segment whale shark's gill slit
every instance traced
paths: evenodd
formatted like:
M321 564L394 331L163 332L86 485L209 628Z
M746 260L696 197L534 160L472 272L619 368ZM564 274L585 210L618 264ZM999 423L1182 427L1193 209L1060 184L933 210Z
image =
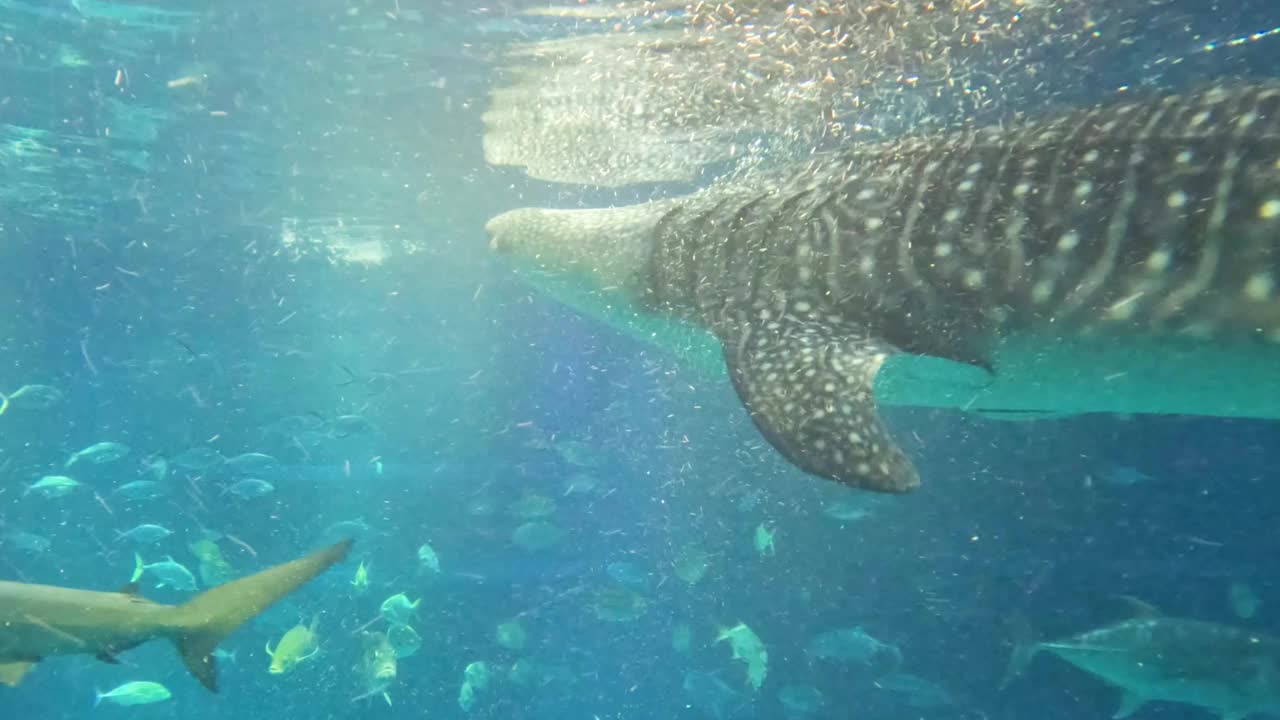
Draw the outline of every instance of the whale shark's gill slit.
M916 239L915 228L924 210L928 205L922 201L931 188L934 174L940 165L940 161L927 156L917 161L921 165L918 171L908 172L908 176L913 178L915 185L911 191L910 200L905 210L905 215L896 244L897 254L897 268L905 283L923 302L925 306L932 306L936 300L930 288L925 285L917 267L913 247Z
M1224 226L1231 217L1233 193L1243 156L1240 135L1244 132L1238 120L1236 126L1237 131L1229 137L1217 168L1211 196L1211 203L1202 240L1199 245L1195 268L1185 283L1169 292L1155 311L1160 320L1172 321L1180 315L1187 315L1189 327L1194 327L1194 315L1191 306L1197 299L1203 300L1206 290L1211 287L1218 272L1221 258ZM1240 111L1256 112L1257 100L1240 101Z
M719 330L732 383L753 421L768 441L788 460L807 472L862 489L894 493L908 492L919 486L919 474L880 422L873 394L873 383L878 370L892 349L853 326L829 324L790 315L767 327L757 323L727 324Z
M980 189L976 212L972 224L972 230L966 240L969 251L976 256L987 257L992 246L991 233L993 227L998 225L992 218L998 206L997 201L1004 195L1001 191L1011 157L1013 153L1012 148L1001 148L993 154L994 162L978 153L970 166L976 170L967 169L966 174L976 175L975 182Z
M1142 227L1134 224L1140 198L1156 194L1155 178L1138 172L1143 165L1157 160L1146 156L1157 149L1140 141L1129 149L1124 170L1118 188L1118 199L1110 208L1110 215L1102 234L1103 240L1102 246L1093 263L1078 280L1073 290L1066 295L1059 311L1064 318L1088 308L1091 302L1111 286L1111 298L1095 304L1116 308L1116 317L1123 317L1128 311L1129 304L1116 304L1127 288L1111 281L1122 268L1120 261L1127 245L1130 250L1149 242L1137 243L1138 239L1145 237ZM1144 115L1139 113L1127 113L1125 117L1142 116L1144 120L1135 137L1145 142L1163 122L1168 110L1167 105L1160 105ZM1130 297L1142 297L1131 293Z
M743 279L754 270L745 263L736 262L732 244L724 242L722 238L735 236L748 224L754 204L760 202L760 197L740 203L735 200L723 200L717 207L716 213L700 218L697 232L701 234L701 241L682 262L690 275L689 283L699 316L713 317L722 311L725 300L718 283L713 278L735 277Z
M800 272L800 279L807 284L817 285L825 279L824 298L827 303L834 303L844 295L844 268L841 263L841 230L838 216L828 205L823 204L808 225L808 240L816 257L808 269ZM816 272L820 267L821 273Z

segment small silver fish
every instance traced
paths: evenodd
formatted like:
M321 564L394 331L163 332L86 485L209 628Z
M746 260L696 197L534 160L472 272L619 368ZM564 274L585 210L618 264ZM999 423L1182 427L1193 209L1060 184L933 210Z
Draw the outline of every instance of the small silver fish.
M115 442L100 442L89 446L71 455L63 466L69 468L81 462L87 462L93 464L104 464L121 459L129 454L132 450L126 445Z
M55 475L45 475L25 489L24 494L35 493L49 499L64 497L80 486L79 482L67 476Z
M176 561L169 555L161 562L146 564L139 554L135 553L135 568L129 582L138 582L146 573L157 579L156 588L167 587L179 590L192 591L197 590L197 584L194 575L184 566Z
M171 697L171 693L165 686L158 683L147 681L135 681L126 683L107 692L97 692L94 704L95 707L104 700L117 705L126 706L148 704L165 701Z
M198 472L204 471L213 466L223 462L224 458L216 451L206 446L196 446L188 449L170 459L170 464L178 468Z
M226 490L242 499L251 499L261 497L272 493L275 489L274 485L264 480L256 478L246 478L235 483Z
M46 537L18 530L7 533L0 537L0 545L11 545L26 552L33 554L41 554L48 551L51 546L51 541Z
M111 493L133 500L144 500L157 498L164 494L161 486L158 482L150 480L137 480L122 485L114 489Z
M228 468L241 475L269 475L278 471L280 467L279 461L272 456L256 452L248 452L226 459L225 463Z
M117 541L121 541L128 540L136 543L145 544L150 544L158 542L172 535L172 531L162 526L153 524L141 524L129 530L117 534Z

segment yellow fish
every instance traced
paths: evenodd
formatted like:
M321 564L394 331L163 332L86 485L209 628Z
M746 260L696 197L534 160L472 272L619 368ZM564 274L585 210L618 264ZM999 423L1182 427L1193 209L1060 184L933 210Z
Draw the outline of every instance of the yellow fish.
M190 550L200 561L198 569L202 580L206 586L212 587L221 584L234 576L234 571L226 560L215 542L208 539L201 539L189 545Z
M363 594L369 588L368 570L366 564L362 561L356 570L354 578L350 583L353 587L354 592L358 594Z
M390 707L392 703L388 689L397 677L397 653L386 634L381 632L366 633L363 636L364 652L360 663L357 668L365 687L365 692L354 698L353 703L379 694Z
M272 660L269 669L270 674L276 675L291 672L297 664L314 656L318 651L318 641L316 632L319 616L317 615L307 627L300 623L286 632L279 641L273 651L268 640L265 646L265 650Z

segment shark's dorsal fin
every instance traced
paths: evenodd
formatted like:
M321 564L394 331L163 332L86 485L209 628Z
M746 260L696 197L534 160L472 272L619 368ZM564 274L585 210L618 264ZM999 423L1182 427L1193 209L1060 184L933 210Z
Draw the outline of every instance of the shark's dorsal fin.
M1155 606L1134 596L1128 595L1119 595L1117 598L1129 607L1134 617L1143 618L1153 618L1162 617L1163 613Z
M747 315L717 328L734 387L761 433L790 461L810 473L856 487L882 492L901 493L915 489L920 483L917 471L880 422L873 391L876 374L893 349L854 324L831 321L815 312L807 315L762 313Z

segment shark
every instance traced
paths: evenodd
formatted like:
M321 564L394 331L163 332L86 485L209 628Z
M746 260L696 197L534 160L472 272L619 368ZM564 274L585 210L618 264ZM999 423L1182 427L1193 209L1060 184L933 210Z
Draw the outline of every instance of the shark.
M1127 718L1150 701L1167 701L1193 705L1213 711L1224 720L1239 720L1253 713L1280 714L1280 640L1244 629L1192 619L1167 617L1148 607L1136 617L1055 642L1018 643L1011 658L1005 684L1021 673L1038 653L1048 652L1122 690L1121 705L1112 718Z
M217 692L217 670L214 654L218 644L234 630L347 556L353 541L347 539L316 552L211 589L180 605L157 604L140 596L135 582L118 592L103 592L0 580L0 682L16 687L36 663L57 655L88 654L110 663L118 663L117 654L154 639L172 640L187 670L208 690Z
M803 162L712 185L689 195L612 208L518 208L487 222L491 246L559 299L601 320L727 373L742 404L766 440L794 465L814 475L872 491L903 494L920 486L916 464L882 422L880 405L952 407L1019 419L1109 411L1280 419L1280 261L1280 84L1251 83L1111 102L1036 119L853 145Z

